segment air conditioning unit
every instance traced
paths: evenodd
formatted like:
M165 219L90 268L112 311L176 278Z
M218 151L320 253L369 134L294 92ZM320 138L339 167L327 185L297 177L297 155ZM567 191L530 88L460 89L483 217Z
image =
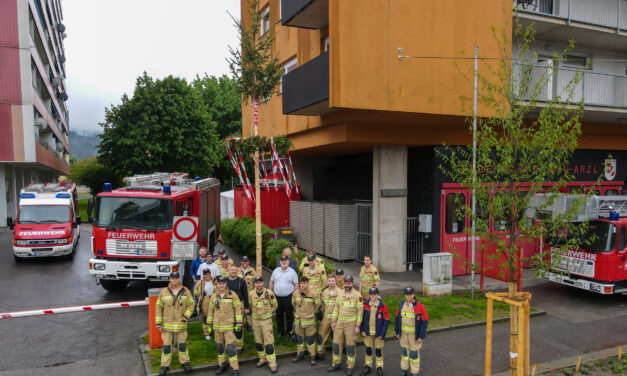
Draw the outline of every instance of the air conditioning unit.
M45 119L42 117L37 117L34 122L35 127L40 130L42 130L46 128L47 127L47 123Z
M61 63L65 63L66 59L64 55L60 55L59 58L59 60Z
M65 24L59 23L55 26L57 27L57 31L61 33L65 32L66 29L64 25Z
M57 76L52 79L52 84L56 87L58 87L62 85L62 78L59 76Z
M68 97L68 95L64 92L62 92L58 94L58 98L62 101L67 101Z

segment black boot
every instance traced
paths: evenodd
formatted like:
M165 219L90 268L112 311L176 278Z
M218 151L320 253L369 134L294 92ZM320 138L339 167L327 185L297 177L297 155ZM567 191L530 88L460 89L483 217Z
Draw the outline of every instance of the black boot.
M297 354L296 358L293 359L293 363L296 363L304 359L305 355L305 352L302 352Z
M182 364L182 368L184 369L185 373L190 373L192 372L192 368L188 362Z
M371 372L371 367L369 366L365 366L364 370L362 370L361 374L360 372L360 376L364 376L370 374Z
M217 375L221 375L222 374L228 370L230 366L228 362L225 361L222 365L221 364L218 370L217 370L215 374Z
M381 367L377 367L376 372L377 370L377 376L383 376L383 368Z
M407 370L401 370L400 374L398 375L401 376L407 376Z
M346 373L347 376L352 376L353 369L351 368L347 368Z
M325 360L325 356L324 353L318 353L316 356L317 359L323 361Z
M162 366L160 369L159 376L164 376L166 375L169 368L170 367Z
M239 371L237 370L233 370L231 376L239 376Z
M310 365L315 366L317 364L316 360L316 356L314 355L310 355Z
M327 372L331 372L340 371L341 369L341 364L335 364L337 365L333 365L327 369Z

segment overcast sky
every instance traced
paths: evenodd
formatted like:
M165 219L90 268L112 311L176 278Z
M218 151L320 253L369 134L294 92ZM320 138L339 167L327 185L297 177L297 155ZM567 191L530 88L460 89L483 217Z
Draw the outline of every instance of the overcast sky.
M136 79L144 70L155 79L171 75L183 77L190 81L197 75L215 75L230 74L226 60L229 45L237 46L237 33L227 11L239 18L240 0L62 0L62 7L67 36L65 40L68 105L70 113L70 128L79 132L100 130L98 123L104 121L104 108L113 104L117 106L123 93L132 94Z

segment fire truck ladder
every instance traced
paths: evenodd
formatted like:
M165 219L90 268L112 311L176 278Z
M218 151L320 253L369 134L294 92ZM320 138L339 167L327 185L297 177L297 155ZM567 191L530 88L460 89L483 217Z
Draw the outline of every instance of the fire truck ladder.
M598 199L599 205L598 213L600 217L608 218L611 212L618 212L619 217L627 217L627 196L593 196Z
M21 190L22 193L26 192L31 193L57 193L64 192L71 193L74 187L74 184L63 183L65 184L57 183L50 183L46 184L40 183L34 183L29 185Z
M188 176L184 173L174 173L160 172L156 172L151 174L139 174L128 177L124 179L128 187L132 187L142 185L161 185L165 182L171 183L172 181L181 182Z

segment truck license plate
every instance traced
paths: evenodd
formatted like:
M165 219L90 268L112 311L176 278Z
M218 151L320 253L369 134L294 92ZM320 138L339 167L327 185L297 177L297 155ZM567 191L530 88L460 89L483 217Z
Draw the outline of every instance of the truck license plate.
M52 252L52 248L40 248L38 249L33 251L34 256L45 256L51 253Z
M156 256L156 251L143 249L137 249L137 255L144 256Z

